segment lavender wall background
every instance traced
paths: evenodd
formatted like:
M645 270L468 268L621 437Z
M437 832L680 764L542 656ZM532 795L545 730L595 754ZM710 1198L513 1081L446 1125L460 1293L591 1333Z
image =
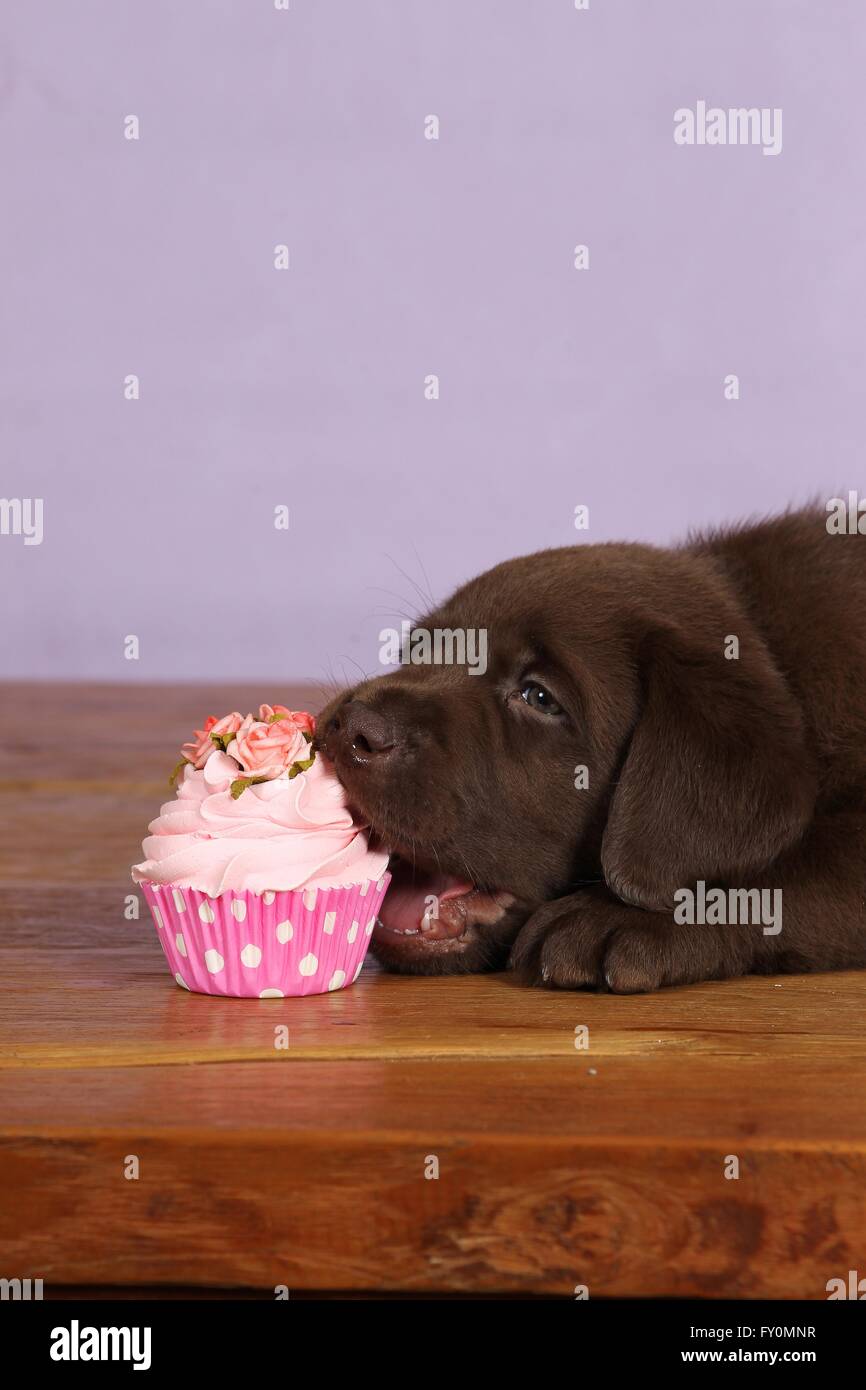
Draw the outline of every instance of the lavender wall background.
M6 675L128 679L324 677L376 666L379 631L413 596L398 566L437 595L497 560L540 547L621 537L665 542L688 528L858 486L863 477L866 279L862 112L866 9L861 2L593 0L585 13L564 0L294 0L287 14L267 0L6 1L0 26L0 156L3 162L1 495L44 498L44 543L0 536L1 665ZM714 105L783 107L783 152L773 159L756 148L677 148L672 139L674 110L703 98ZM590 533L574 533L574 504L590 505ZM142 122L139 142L125 140L122 121L133 112ZM290 504L291 530L274 530L273 508ZM289 244L291 270L274 270L274 245ZM574 244L590 246L590 270L573 269ZM739 374L741 399L724 400L725 374ZM141 660L124 660L123 638L138 634ZM440 375L441 399L424 400L426 374ZM141 379L140 401L123 399L128 372ZM423 138L427 114L442 122L439 142Z

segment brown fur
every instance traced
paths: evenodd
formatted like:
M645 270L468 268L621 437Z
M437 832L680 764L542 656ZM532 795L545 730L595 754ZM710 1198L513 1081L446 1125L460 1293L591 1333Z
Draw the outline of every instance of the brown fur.
M482 893L510 894L506 908L474 895L463 902L466 931L443 941L375 935L375 950L393 968L422 972L514 967L527 982L563 987L594 986L627 992L746 973L821 970L866 965L866 538L827 533L823 514L805 512L694 539L677 550L618 543L553 550L503 563L467 585L417 625L427 628L487 628L490 658L486 675L470 675L465 667L408 666L347 691L324 712L320 734L355 807L382 840L419 864L471 879ZM782 889L783 925L779 935L764 935L760 925L678 925L673 918L674 892L701 879L709 886ZM518 692L530 676L548 689L563 708L562 717L532 709ZM588 768L589 788L575 789L575 768ZM739 638L739 660L725 659L725 643Z

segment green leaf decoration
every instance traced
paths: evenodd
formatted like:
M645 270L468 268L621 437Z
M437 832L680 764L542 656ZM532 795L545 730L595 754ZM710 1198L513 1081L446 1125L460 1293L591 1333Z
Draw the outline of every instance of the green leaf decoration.
M288 715L276 713L270 716L266 722L270 724L284 720L289 717Z
M303 730L302 734L307 743L312 743L313 735L307 731Z
M242 794L245 789L254 784L263 783L272 779L264 776L252 776L250 777L242 777L234 780L230 785L230 791L232 799L236 800Z
M236 738L236 734L232 732L224 735L210 733L211 740L222 752L227 752L229 743Z
M295 762L290 768L288 772L288 778L291 780L301 773L309 769L315 760L315 753L309 759L302 761Z
M189 763L189 760L183 757L176 765L172 771L168 780L168 785L172 788L174 788L178 777L183 767Z

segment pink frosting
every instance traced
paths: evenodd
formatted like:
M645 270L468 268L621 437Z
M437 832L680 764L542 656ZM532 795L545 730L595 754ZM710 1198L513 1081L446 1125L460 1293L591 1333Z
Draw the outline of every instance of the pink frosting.
M185 767L175 799L164 803L143 844L144 862L133 867L133 879L193 888L214 898L226 890L285 891L308 887L338 887L380 878L388 863L388 854L370 850L365 832L351 818L342 786L320 753L310 769L290 780L286 774L248 787L234 800L229 785L239 774L237 763L223 752L215 750L201 770Z

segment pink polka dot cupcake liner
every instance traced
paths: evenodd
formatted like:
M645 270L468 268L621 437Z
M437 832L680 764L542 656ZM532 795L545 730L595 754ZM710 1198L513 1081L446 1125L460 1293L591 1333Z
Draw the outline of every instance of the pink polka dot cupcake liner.
M300 996L341 989L353 983L360 973L390 876L387 872L381 879L338 888L264 892L228 891L214 898L194 889L141 882L169 968L179 986L195 992L219 996L257 998Z

